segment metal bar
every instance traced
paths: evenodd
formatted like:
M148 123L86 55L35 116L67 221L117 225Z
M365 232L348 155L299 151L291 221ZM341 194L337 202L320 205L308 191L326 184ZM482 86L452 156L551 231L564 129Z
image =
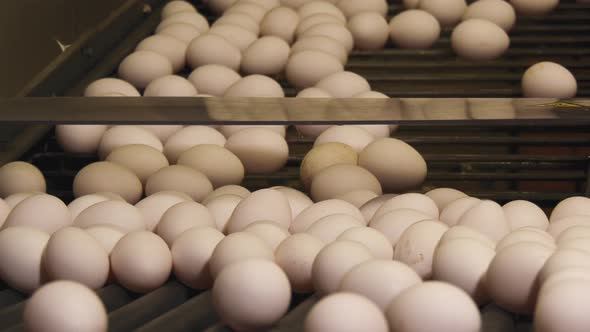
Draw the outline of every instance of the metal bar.
M0 292L0 310L7 307L11 306L25 300L26 296L21 293L16 291L17 290L10 289L6 289L1 291Z
M268 332L294 332L303 331L303 326L304 320L311 308L316 304L320 297L317 295L313 295L301 303L284 316L276 325L276 326Z
M97 294L102 301L106 308L108 313L109 312L113 311L129 303L134 300L138 296L135 294L133 294L122 287L118 285L112 284L102 288L97 291Z

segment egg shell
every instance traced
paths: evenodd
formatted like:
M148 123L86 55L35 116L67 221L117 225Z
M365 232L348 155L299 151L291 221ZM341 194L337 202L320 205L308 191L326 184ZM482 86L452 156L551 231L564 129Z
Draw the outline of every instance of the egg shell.
M261 36L275 36L285 41L286 43L291 44L294 38L295 32L300 20L298 13L293 9L286 7L277 7L267 13L260 23L260 32Z
M263 75L253 74L242 78L227 89L223 97L260 97L281 98L285 96L283 89L277 81L267 76Z
M456 240L457 239L468 239L475 240L484 245L492 249L496 249L496 242L490 240L487 236L480 232L469 227L459 225L455 225L450 227L445 233L439 242L439 246L447 242Z
M94 204L112 199L104 195L98 194L88 194L90 195L85 195L77 198L68 204L68 208L70 211L73 220L75 220L78 215L84 210Z
M228 150L220 146L212 144L202 144L193 147L183 152L178 159L177 164L187 166L195 169L203 173L211 182L214 188L232 184L237 184L241 183L244 177L244 167L239 159L232 153Z
M270 245L273 251L274 252L278 246L284 239L290 235L284 227L277 223L273 221L257 221L245 227L243 231L253 234L259 237L269 245Z
M71 215L66 205L58 198L54 196L46 194L38 194L26 198L12 209L6 218L2 228L10 228L8 227L22 226L35 228L50 234L50 235L62 228L68 226L72 223Z
M166 212L169 209L177 204L186 202L187 199L180 197L171 192L160 191L143 199L134 206L138 208L142 215L147 229L153 231L157 228L162 217ZM192 199L187 201L192 202Z
M590 292L590 288L586 280L569 280L558 283L554 287L541 291L535 310L534 321L535 329L541 332L555 330L580 331L584 331L590 328L590 321L586 312L580 309L587 305ZM570 306L563 306L562 303L570 303L575 304Z
M317 14L310 15L304 18L301 18L296 30L295 35L300 39L305 31L314 26L319 24L326 23L333 23L340 24L344 26L347 22L338 17L338 16L327 13L315 13Z
M164 144L170 136L185 127L181 125L140 125L140 127L150 132L156 136Z
M586 251L575 249L568 249L558 248L547 260L538 274L539 284L542 285L553 275L565 270L572 268L590 268L590 254Z
M351 17L348 23L348 28L353 35L355 48L362 50L379 50L384 48L389 36L389 26L385 18L378 13L374 12L362 12Z
M311 195L315 202L335 198L340 195L352 191L365 189L372 191L378 195L382 194L381 185L375 176L365 169L355 165L337 164L325 168L318 172L314 177L311 186Z
M243 164L247 173L258 174L275 172L279 170L286 164L289 152L289 149L285 138L270 130L261 128L249 128L240 131L228 138L225 147L237 156Z
M144 97L192 97L197 96L198 93L194 86L186 79L180 76L174 75L168 75L156 79L148 84L144 92Z
M151 175L160 169L169 166L168 161L162 152L150 146L141 144L132 144L118 147L111 151L105 160L125 167L132 171L137 176L143 185Z
M170 163L177 163L178 159L182 153L196 146L203 144L212 144L220 146L224 146L226 142L225 137L215 129L205 126L194 125L196 126L188 126L175 133L175 134L169 137L164 146L163 151Z
M221 240L215 248L212 254L209 264L211 274L214 279L227 267L242 261L257 259L263 259L274 263L274 254L271 246L255 234L244 232L236 232L228 235Z
M44 176L38 168L32 164L20 161L16 161L5 164L0 168L0 197L5 198L13 194L21 192L46 192L46 184Z
M74 226L82 228L87 228L99 225L109 225L119 228L126 233L135 231L146 230L146 225L143 216L138 208L126 202L113 200L108 200L94 204L82 211L76 218L73 223Z
M410 226L404 231L395 245L394 255L394 259L406 263L418 273L423 279L430 279L432 276L432 264L434 252L443 234L448 230L448 226L441 222L432 220L420 221Z
M364 226L364 224L358 221L358 219L346 214L332 214L322 218L313 223L305 232L316 237L326 243L330 243L334 241L343 233L349 229Z
M12 209L12 207L7 203L4 200L0 199L0 227L1 229L6 219Z
M252 43L256 41L258 36L252 32L241 27L229 24L219 24L209 29L208 35L214 35L222 37L228 41L232 45L237 48L240 52L244 52Z
M365 222L364 217L356 207L348 202L336 199L331 199L316 203L303 210L292 222L289 228L289 232L293 234L304 232L314 223L318 220L326 216L333 214L347 214L354 217L360 221L358 222Z
M299 7L297 12L302 19L315 15L320 14L325 14L330 15L336 18L342 22L346 22L346 18L341 10L335 5L327 1L310 1Z
M444 222L451 227L457 225L457 224L464 213L479 203L481 200L477 198L473 197L464 197L456 200L450 203L441 211L440 216L440 220Z
M348 202L354 205L360 209L361 206L372 199L379 196L379 195L374 192L370 190L364 189L360 189L362 190L357 190L348 192L335 197L336 199L340 199Z
M136 126L115 126L108 129L104 134L100 142L98 149L98 154L101 159L105 159L112 151L119 147L127 145L137 144L141 144L149 146L160 152L163 150L162 142L152 133L143 128Z
M342 71L330 75L320 80L315 86L329 93L336 98L349 98L360 93L371 91L371 88L367 80L360 75L347 71Z
M373 217L373 219L378 218L387 213L399 209L412 209L420 212L432 218L438 218L439 213L437 205L432 199L425 195L416 193L408 193L406 194L398 195L389 199L389 200L382 204Z
M420 0L418 8L426 11L433 15L439 21L441 25L447 27L456 25L460 21L464 14L467 9L467 4L465 0Z
M313 147L305 156L301 164L300 171L300 177L305 187L309 189L311 185L314 176L324 169L337 164L343 164L356 165L358 158L356 151L347 144L338 142L326 142Z
M222 125L218 129L227 139L236 133L245 129L252 128L258 128L267 129L272 131L282 136L282 137L286 137L286 127L282 125Z
M439 39L441 31L440 23L433 15L425 11L416 9L410 9L402 12L392 18L389 24L390 34L391 39L397 47L409 49L428 49Z
M213 13L217 14L221 14L223 13L237 2L237 0L208 0L207 3L208 7L212 10Z
M193 39L189 45L186 52L187 64L194 69L206 65L215 64L225 66L232 70L238 70L241 62L242 56L239 48L238 48L221 36L213 34L205 34ZM202 93L206 93L205 91L201 91Z
M131 84L123 80L116 78L109 77L105 78L102 78L94 81L87 86L84 91L84 97L92 97L107 96L118 95L130 97L139 97L140 94L135 87Z
M333 142L345 144L351 147L355 152L359 153L369 144L374 141L374 137L370 133L363 129L355 126L332 126L320 134L314 143L314 148L323 144Z
M204 94L208 94L214 96L223 96L228 88L242 78L235 70L234 70L222 65L216 64L201 65L197 68L189 75L188 80L195 86L197 90Z
M557 237L556 238L556 243L559 245L568 241L571 240L579 238L590 238L590 227L586 226L573 226L564 231Z
M101 140L108 127L105 125L56 125L55 130L57 140L63 150L67 152L76 153L95 153L97 150Z
M229 194L225 194L210 200L204 204L209 210L214 217L217 229L225 233L226 233L227 229L227 224L230 219L232 214L236 207L242 199L242 197L235 195Z
M171 247L177 238L185 231L194 228L200 228L205 227L216 228L216 225L214 217L206 207L196 202L186 201L184 202L176 203L165 211L161 217L154 231L157 234Z
M178 23L182 23L189 24L199 31L199 33L206 33L209 29L209 24L207 20L204 16L199 13L190 11L183 11L171 15L165 19L161 21L161 22L156 29L156 33L158 33L167 27L174 24Z
M576 215L585 216L590 216L590 198L585 197L581 196L574 196L565 199L559 202L555 207L552 212L550 216L550 222L553 223L563 218L572 216Z
M547 232L555 238L559 237L561 233L567 230L572 227L579 226L590 226L590 216L582 215L576 215L572 216L559 219L557 222L551 222L547 230Z
M227 229L228 233L232 233L241 231L251 223L262 220L267 220L275 222L283 227L288 228L292 221L290 204L285 195L278 191L271 189L262 189L252 193L241 201L236 207L227 225ZM271 209L262 207L273 207Z
M347 18L350 19L356 14L360 12L374 12L379 14L384 17L387 15L389 8L388 4L386 0L367 0L360 2L353 0L341 0L337 2L337 5Z
M136 203L142 197L142 185L140 181L134 173L125 167L109 162L96 162L88 165L80 170L74 179L73 186L74 196L78 197L89 194L101 192L113 192L118 194L130 203Z
M193 39L197 37L201 34L197 28L192 25L185 23L173 23L161 29L158 33L160 35L164 35L172 37L182 42L187 46Z
M305 209L312 205L313 205L313 201L305 194L302 192L292 188L280 186L276 187L270 188L276 190L284 194L288 201L291 208L292 215L292 219L294 219Z
M213 191L213 187L211 183L203 173L189 167L181 165L173 165L161 169L148 178L145 188L146 195L151 195L158 192L170 190L182 192L187 194L195 201L199 202L205 198L209 193Z
M530 98L574 98L577 92L577 83L576 79L570 71L564 67L556 63L550 62L541 62L532 66L525 71L522 80L522 87L524 96Z
M279 37L271 36L265 36L255 41L243 52L243 56L241 64L242 71L249 74L275 75L281 73L284 69L288 60L290 49L289 44Z
M365 220L370 221L373 217L378 209L387 201L391 198L395 197L395 194L385 194L374 198L365 203L359 208L365 219Z
M293 291L297 293L307 293L313 291L312 278L312 265L315 258L319 252L325 245L322 241L306 233L300 233L291 235L281 242L275 251L275 261L281 267L288 277Z
M150 82L162 76L171 75L174 71L172 64L168 58L153 51L147 51L139 50L132 53L122 60L118 68L117 75L122 79L129 82L137 88L142 89L146 87Z
M469 5L463 16L463 20L466 20L476 18L488 20L498 25L506 31L510 31L516 22L516 14L514 9L510 3L502 0L479 0Z
M505 236L510 233L510 225L501 206L494 202L489 200L482 200L465 212L459 220L458 224L473 228L488 236L493 241L499 241Z
M365 227L354 227L345 231L338 236L337 240L346 240L358 242L366 246L371 252L374 257L380 259L392 259L393 255L393 247L386 236L373 228Z
M248 30L257 35L260 33L260 28L258 23L250 16L246 14L240 13L232 13L223 15L217 19L213 25L214 26L222 24L226 24L235 25L243 28Z
M248 2L255 3L263 7L267 10L271 10L281 5L280 0L245 0Z
M161 14L162 19L164 19L178 13L185 12L197 12L197 11L194 6L188 2L184 1L183 1L176 0L168 2L162 9Z
M209 271L209 262L212 254L216 246L225 236L216 229L208 227L198 227L189 229L181 233L176 239L171 247L171 251L173 262L173 271L175 276L184 284L195 289L206 289L212 287L213 280Z
M516 201L512 201L504 205L503 209L510 224L513 230L524 227L534 227L545 231L549 226L549 221L543 210L533 203L521 200Z
M184 68L186 61L185 55L186 53L187 45L181 41L173 37L164 35L157 34L148 37L141 41L136 47L136 51L149 51L157 53L167 58L170 62L172 64L173 72L178 72Z
M210 201L220 196L225 195L235 195L243 198L249 195L250 191L242 186L236 185L225 185L217 188L204 199L202 203L206 204ZM272 188L275 189L277 188Z
M126 234L119 228L114 226L106 225L97 225L85 229L85 231L95 239L103 248L109 256L116 243Z
M332 74L343 70L343 66L340 59L330 54L321 51L311 50L307 50L292 54L287 63L285 70L286 77L290 84L297 88L301 89L311 87L313 86L322 79Z
M545 232L535 228L527 227L515 230L508 234L499 241L496 246L496 251L500 251L505 248L511 245L522 242L535 242L540 243L552 248L556 248L555 241L552 236Z
M453 31L451 37L451 41L453 49L458 55L469 60L482 61L486 61L496 59L503 55L510 45L510 39L504 30L490 21L479 19L469 19L459 24ZM485 44L480 43L482 39L486 40Z
M338 58L344 66L347 62L348 58L348 54L346 50L339 42L332 38L324 36L306 36L306 37L299 39L292 45L291 50L291 54L295 54L302 51L311 50L320 51L334 56ZM331 97L331 93L330 95L325 97ZM327 91L321 90L327 93Z
M436 204L440 212L448 205L454 201L460 198L469 197L466 194L458 190L450 188L439 188L428 191L424 194L431 198Z
M248 15L254 19L258 23L260 23L265 15L269 9L255 2L245 1L238 1L235 5L230 7L225 13L229 14L234 13L243 13Z

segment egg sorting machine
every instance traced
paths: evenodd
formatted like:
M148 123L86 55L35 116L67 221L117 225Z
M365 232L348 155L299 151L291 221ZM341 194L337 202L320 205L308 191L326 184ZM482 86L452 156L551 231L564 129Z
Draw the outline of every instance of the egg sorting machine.
M450 47L448 28L433 49L422 51L399 50L390 46L380 51L353 51L346 68L367 77L373 89L395 98L431 98L431 109L411 110L398 100L356 102L352 100L304 102L285 99L251 101L214 99L206 100L107 98L96 100L58 97L79 95L89 82L112 74L123 57L132 51L139 41L152 33L159 20L161 7L165 1L157 0L142 1L128 0L82 36L43 70L14 98L0 99L1 143L0 164L16 159L29 161L38 166L47 178L48 192L68 201L72 199L71 184L76 171L95 160L96 156L67 154L60 150L52 133L51 124L60 123L227 123L401 123L400 128L394 135L414 146L425 156L429 170L424 190L442 186L457 188L477 197L493 199L502 202L518 199L530 200L547 209L565 197L590 193L588 153L590 144L590 5L563 0L558 9L548 17L519 19L518 26L510 32L512 47L501 59L481 63L457 59ZM211 305L209 292L197 293L172 280L161 288L144 295L133 294L116 285L109 285L98 291L109 312L109 330L124 331L138 328L143 331L227 331L217 318ZM510 109L494 107L494 100L476 101L490 106L483 113L468 107L466 113L453 113L450 105L457 102L472 106L474 100L452 100L442 98L517 98L521 96L520 79L526 67L540 61L554 61L570 69L579 82L578 100L512 100ZM247 177L244 185L252 190L275 185L286 185L300 189L298 166L313 142L290 130L288 137L290 155L288 165L277 174ZM26 296L4 286L0 286L0 330L22 331L21 314ZM298 331L306 312L316 300L314 296L295 296L290 311L278 324L274 331ZM508 320L499 320L494 312L482 310L485 331L530 330L530 320L508 316ZM295 91L282 79L286 94L293 97ZM390 13L399 12L398 2L390 5ZM200 11L205 14L208 10L197 2ZM229 107L240 111L240 116L235 112L226 112ZM339 112L324 112L332 109L347 110Z

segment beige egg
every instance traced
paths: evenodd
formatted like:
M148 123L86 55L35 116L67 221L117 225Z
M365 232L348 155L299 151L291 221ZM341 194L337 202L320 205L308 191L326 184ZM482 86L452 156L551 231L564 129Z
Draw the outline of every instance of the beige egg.
M244 52L253 42L257 40L258 36L252 32L241 27L229 24L219 24L209 29L208 35L214 35L222 37L228 41L232 45L237 48L240 52Z
M590 245L587 240L588 239L582 238L575 238L577 239L572 239L566 242L559 244L559 248L562 249L576 249L584 251L590 253Z
M261 36L275 36L285 41L286 43L291 44L294 38L295 32L300 20L299 16L295 10L287 7L277 7L267 13L260 23L260 32Z
M346 71L342 71L330 75L320 80L315 86L329 93L336 98L349 98L361 93L370 91L371 88L367 80L361 76L352 72Z
M361 190L356 190L345 193L337 196L336 199L340 199L348 202L354 205L359 208L367 202L374 198L380 196L374 192L370 190L364 189L359 189Z
M491 240L496 242L500 240L511 231L510 225L501 206L494 202L489 200L482 200L465 212L459 220L457 224L473 228L488 236Z
M334 142L345 144L351 147L355 152L359 153L368 145L376 139L366 130L355 126L332 126L320 134L314 142L314 148L322 144Z
M332 38L336 40L343 45L347 52L351 52L353 48L354 43L354 39L351 33L347 28L342 25L338 23L321 23L311 27L306 30L301 34L301 38L307 36L324 36Z
M197 28L192 25L185 23L173 23L161 29L158 33L159 35L163 35L172 37L182 42L187 46L193 39L197 37L201 34Z
M275 222L286 229L288 229L292 220L291 209L288 201L284 194L278 191L271 189L263 189L251 193L251 194L243 199L236 207L227 225L227 233L233 233L242 231L248 226L256 221L267 220Z
M85 229L85 231L95 239L101 245L109 256L112 250L116 244L125 234L121 229L115 226L107 225L97 225Z
M197 68L189 75L188 79L195 87L201 93L217 96L223 96L228 88L242 78L240 75L232 69L218 64L209 64L207 65L203 65Z
M566 249L558 248L547 260L538 274L539 284L543 285L553 276L565 270L572 268L590 268L590 254L586 251L575 249Z
M260 23L265 15L269 10L269 9L263 6L258 3L249 1L238 1L235 5L229 8L225 13L229 14L236 13L241 13L246 14L253 18L257 23Z
M242 199L242 197L236 195L230 194L225 194L210 200L204 204L209 210L214 217L217 229L225 233L226 233L227 224L229 221L232 214L236 207Z
M558 238L562 233L573 227L580 226L590 226L590 216L580 215L577 215L568 217L561 218L556 222L550 222L547 232L553 236L554 238Z
M347 240L360 243L366 246L371 252L374 257L380 259L392 259L394 250L389 240L384 234L373 228L367 227L353 227L345 231L338 236L337 240Z
M378 306L365 297L353 293L343 292L330 295L323 298L313 306L304 321L304 329L308 332L335 331L364 331L385 332L389 330L384 316ZM349 310L358 314L350 315L342 315L343 312L347 312Z
M522 200L516 200L508 203L503 206L503 209L512 229L513 230L524 227L534 227L545 231L549 226L549 221L543 210L536 205L534 203Z
M531 242L522 242L508 247L498 252L490 264L486 277L488 291L493 301L503 308L512 312L525 314L533 312L538 290L538 274L547 260L553 254L553 249L542 244Z
M336 164L323 169L316 174L313 178L310 191L313 201L320 201L335 198L342 194L357 190L369 190L380 196L383 192L381 186L377 178L367 170L359 166L342 164Z
M411 146L400 140L392 138L379 138L364 147L359 156L359 165L365 168L375 175L379 180L385 191L390 191L394 192L412 189L420 186L426 178L427 170L427 166L423 157Z
M115 126L108 129L104 134L98 148L98 154L101 159L105 159L112 151L119 147L126 145L141 144L149 146L161 152L163 148L161 141L152 133L138 126Z
M292 215L292 219L294 219L305 209L312 205L313 205L313 201L304 193L295 189L287 187L277 186L279 187L273 187L271 188L284 194L288 201L291 208Z
M569 267L554 273L547 278L541 286L540 292L542 292L555 286L562 282L565 282L575 280L588 281L590 269L583 267Z
M84 92L84 96L89 97L107 96L118 95L130 97L139 97L140 94L135 87L131 84L123 80L110 77L95 80L86 87Z
M342 22L346 22L346 18L340 9L334 4L330 2L326 1L311 1L298 8L298 12L299 16L303 19L314 15L321 14L327 14L333 16L337 18Z
M163 240L152 232L143 231L129 233L119 240L113 249L110 257L112 270L118 282L124 287L134 292L141 293L146 293L159 287L165 283L171 273L172 267L172 257L169 248Z
M467 8L467 4L465 0L420 0L419 5L419 9L423 10L430 13L439 21L442 26L448 27L456 25L460 21L464 14Z
M316 51L320 51L329 54L338 58L344 66L347 62L348 58L348 54L346 50L339 42L332 38L324 36L306 36L306 37L299 39L295 42L291 48L291 54L295 54L301 52L311 50ZM323 97L331 97L331 95L326 96L320 96ZM320 90L327 93L329 93L324 90Z
M486 287L485 278L489 265L494 257L496 252L491 248L477 240L469 238L459 238L441 243L440 242L434 253L432 267L433 279L450 283L462 289L474 299L474 301L480 305L487 303L489 300Z
M138 208L126 202L111 200L96 203L82 211L76 218L73 223L74 227L87 228L100 225L107 225L117 227L126 233L131 232L144 230L147 228L143 216Z
M171 251L173 262L173 271L175 276L184 284L195 289L206 289L212 287L213 280L209 271L209 262L213 252L218 243L224 238L223 234L214 228L206 227L200 228L192 228L181 233L174 242L171 247Z
M400 48L415 49L426 49L431 47L440 37L441 28L437 19L431 14L425 11L416 9L412 9L403 12L393 17L389 24L391 38L394 44Z
M203 144L212 144L220 146L224 146L226 143L225 137L215 129L205 126L187 126L168 138L164 146L163 151L170 163L176 163L182 153L196 146Z
M289 150L286 140L280 135L270 130L261 128L249 128L240 131L228 138L225 147L237 156L245 167L246 173L258 174L275 172L281 169L286 163L288 158Z
M174 37L158 34L147 37L136 46L136 51L149 51L157 53L167 58L171 63L174 72L178 72L183 69L186 63L185 53L186 54L187 45Z
M72 220L75 220L78 215L84 210L94 204L105 201L110 200L110 198L104 195L100 194L88 194L90 195L85 195L77 198L68 204L68 208L72 217Z
M550 222L553 223L563 218L577 215L582 216L590 216L590 198L585 197L581 196L573 196L575 197L570 197L563 200L558 203L553 210L550 216Z
M523 75L522 82L523 95L528 98L574 98L577 92L577 83L576 79L568 69L556 63L550 62L540 62L527 69Z
M412 268L424 279L430 279L432 276L432 265L434 252L443 234L448 230L448 226L441 222L432 220L420 221L408 227L401 235L395 246L393 259L406 263Z
M393 331L403 331L405 326L410 326L419 331L431 331L436 330L461 332L480 331L482 324L478 307L466 293L459 288L447 283L436 281L428 281L406 289L393 299L386 312L387 319ZM461 319L455 319L452 314L456 312L461 312Z
M447 232L443 236L439 242L439 246L440 246L447 242L453 241L459 239L468 239L475 240L488 247L492 249L496 249L496 242L490 240L487 236L480 232L465 226L458 225L454 226L451 226Z
M249 74L277 75L283 71L287 63L290 51L289 44L279 37L271 36L265 36L255 41L243 52L243 56L241 64L242 71Z
M207 227L216 228L215 219L209 210L204 206L196 202L192 202L188 201L175 204L166 210L163 214L154 230L155 233L157 234L171 247L177 238L185 231L192 228L196 228Z
M386 310L389 304L396 296L404 290L412 286L419 284L422 280L418 274L405 264L389 259L372 259L359 264L351 269L344 277L339 288L339 292L346 292L355 293L364 296L376 304L382 311Z
M211 183L203 173L189 167L181 165L174 165L161 169L148 178L145 188L146 195L151 195L158 192L170 190L182 192L187 194L195 201L199 202L207 196L214 189Z
M58 198L54 196L46 194L37 194L26 198L12 209L7 216L3 225L4 229L11 227L31 227L50 234L50 235L62 228L68 226L72 223L71 215L66 205Z
M506 31L510 31L516 22L516 14L514 9L508 2L500 0L479 0L469 5L463 16L463 20L466 20L474 18L488 20L496 24Z
M319 251L324 247L324 243L320 240L306 233L300 233L291 235L281 242L275 251L275 261L281 267L288 277L293 291L297 293L307 293L313 291L312 278L312 265Z
M44 274L42 267L42 256L47 243L50 237L47 233L37 229L28 227L11 227L0 231L0 277L6 284L15 289L26 294L31 293L36 289L45 281Z
M29 300L24 304L23 314L23 329L27 331L41 331L45 332L54 331L70 332L81 331L108 331L108 318L106 308L102 301L92 289L90 289L79 283L65 280L61 280L46 284L33 294ZM76 312L75 316L71 315Z
M353 0L341 0L337 2L337 5L342 11L347 18L350 19L355 15L360 12L374 12L384 17L388 14L389 6L386 0L366 0L361 2Z
M406 194L398 195L390 199L381 205L381 207L374 213L373 220L391 211L399 209L413 209L427 215L431 218L437 219L439 215L439 211L435 202L429 197L425 195L416 193L408 193Z
M243 28L248 30L257 35L260 33L260 28L258 23L250 16L246 14L240 13L232 13L228 14L225 14L218 18L213 25L213 26L226 24L235 25Z
M546 15L550 13L558 6L559 2L558 0L542 0L538 1L518 0L510 0L510 2L515 9L518 14L530 16L542 16Z
M359 208L365 219L365 220L370 221L373 217L378 209L387 201L392 198L396 196L396 194L386 194L374 198L370 200L364 204Z
M232 184L237 184L241 183L244 177L244 167L238 157L224 147L212 144L202 144L193 147L183 152L178 159L177 164L187 166L195 169L203 173L211 182L214 188Z
M199 31L199 33L206 33L209 29L209 24L206 18L202 15L196 12L190 12L183 11L171 15L165 19L160 23L156 29L156 33L158 33L167 27L174 24L181 23L189 24Z
M289 232L293 234L304 232L313 224L321 218L334 214L346 214L356 218L359 222L366 223L365 219L358 209L353 205L344 201L336 199L331 199L316 203L303 210L292 222L289 228Z
M86 166L79 171L74 179L73 186L74 197L79 197L84 195L102 192L112 192L121 195L126 201L134 204L142 197L142 186L141 182L133 172L122 166L109 162L95 162Z
M0 199L0 227L1 229L9 213L11 212L12 208L9 204L4 201L5 200Z
M167 3L162 9L161 15L162 19L164 19L173 15L177 13L184 12L197 12L197 10L189 2L183 1L175 0Z
M435 202L439 209L439 211L443 211L446 206L460 198L468 197L466 194L458 190L450 188L439 188L431 190L425 193L425 195L431 198Z
M274 252L281 242L290 235L284 227L277 223L273 221L257 221L250 224L244 228L243 232L251 233L259 237L270 246Z
M275 8L280 6L280 0L246 0L246 2L253 3L257 4L263 7L267 10L271 10Z
M513 231L502 238L496 245L496 251L500 251L514 244L525 242L534 242L539 243L552 248L556 248L555 241L552 236L545 232L536 228L524 227Z
M281 5L295 9L297 9L306 3L307 3L314 0L281 0Z
M510 43L509 37L504 30L490 21L479 19L469 19L459 24L452 32L451 39L453 50L461 57L471 60L484 61L496 59L503 55L509 47ZM486 42L484 46L481 43L482 38L485 38Z
M174 75L168 75L156 79L148 84L144 92L144 97L192 97L197 96L198 93L194 86L186 79L180 76Z
M238 70L239 68L242 57L240 50L223 37L215 34L205 34L196 38L189 44L186 52L187 64L194 69L206 65L215 64L225 66L232 70ZM198 86L197 88L202 94L207 92L200 90Z
M274 262L274 256L272 248L258 236L254 234L243 232L239 232L228 235L219 242L212 254L209 264L211 274L214 279L226 268L241 261L256 259L262 259Z
M221 125L218 130L227 138L228 138L236 133L245 129L252 128L258 128L267 129L277 133L283 137L286 137L286 126L282 125Z
M321 51L311 50L306 50L292 54L287 63L285 70L286 77L290 84L297 88L301 89L311 87L313 86L322 79L332 74L343 70L343 66L340 59L330 54Z
M216 279L211 293L213 306L224 322L234 329L240 331L268 330L288 311L291 299L291 289L287 276L275 263L265 260L248 260L233 264L222 271ZM256 306L248 305L257 302Z
M49 280L70 280L78 282L92 289L99 289L105 284L109 275L110 267L108 254L101 244L92 236L79 228L71 227L65 227L53 234L47 244L43 256L43 266Z
M32 164L20 161L15 161L6 164L0 167L0 196L4 198L13 194L23 192L46 192L46 184L44 176L38 168Z
M64 151L74 153L95 153L97 150L103 135L108 127L105 125L56 125L55 130L56 138L60 146Z
M368 226L375 229L384 235L389 241L392 246L396 245L404 232L411 226L421 221L433 219L428 215L419 211L411 209L397 209L373 218L372 218Z
M139 210L143 216L147 230L154 231L159 224L160 220L167 210L177 204L189 201L192 202L191 198L188 200L177 195L176 192L160 191L143 199L135 205Z
M146 87L151 81L163 76L170 75L174 72L173 67L170 61L167 57L151 51L143 51L139 50L132 53L122 60L119 66L117 74L120 78L130 83L136 87L141 89Z
M150 132L156 136L164 144L170 136L182 129L185 126L179 125L140 125L138 126Z
M267 76L254 74L256 75L252 75L246 76L242 78L227 89L223 97L260 97L281 98L285 96L284 92L280 84L273 79Z
M586 226L573 226L562 232L556 239L556 243L559 245L568 241L571 240L579 238L586 238L590 237L590 227Z
M237 0L208 0L207 3L208 7L216 14L221 14L223 13L237 2Z
M364 223L360 222L358 219L347 214L332 214L321 218L313 223L305 232L321 240L327 244L335 241L341 234L350 229L364 226Z
M124 145L116 148L109 153L105 160L125 167L132 171L137 176L140 181L144 184L150 176L160 169L169 166L168 161L162 152L150 146L141 144L133 144L131 145Z
M460 218L462 217L464 213L479 203L481 200L477 198L471 197L464 197L453 201L446 206L440 213L440 220L444 222L450 226L454 226L458 223Z
M387 22L383 16L376 12L361 12L352 16L348 22L348 28L352 34L354 41L355 48L362 50L379 50L384 48L389 36L389 27Z
M324 23L331 23L340 24L344 26L346 23L346 21L336 15L327 13L315 13L317 14L310 15L304 18L301 18L296 30L295 33L299 40L300 38L306 30L316 25Z
M243 198L249 195L250 191L242 186L236 185L225 185L217 188L212 192L204 199L202 203L206 204L210 201L220 196L225 195L235 195ZM277 188L272 188L275 189Z
M555 330L580 331L584 331L590 328L590 323L588 320L586 312L580 309L588 305L588 296L590 293L590 288L586 280L575 279L556 283L553 287L541 290L534 313L534 326L537 331L551 331Z
M348 145L344 143L334 142L327 142L313 147L305 156L301 164L300 173L300 177L305 187L309 189L313 180L314 176L324 169L333 165L342 164L356 165L358 157L356 152Z
M295 125L297 132L301 135L305 137L312 138L317 138L322 133L333 125ZM321 96L322 92L314 91L308 91L311 89L317 89L315 88L308 88L301 91L301 96L297 98L332 98L330 95L324 92L327 95Z

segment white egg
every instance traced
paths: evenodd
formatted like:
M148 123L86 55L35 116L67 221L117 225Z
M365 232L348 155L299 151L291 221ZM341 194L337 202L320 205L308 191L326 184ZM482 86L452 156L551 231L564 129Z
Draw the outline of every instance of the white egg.
M497 25L489 21L480 19L469 19L459 24L453 31L451 38L452 46L454 50L458 55L467 59L483 61L496 59L505 53L510 45L510 41L509 37L503 29ZM485 44L480 43L482 39L486 40Z
M514 9L508 2L501 0L479 0L469 5L462 19L466 20L474 18L488 20L496 24L505 30L510 32L516 21L516 14Z
M430 13L435 16L442 26L452 26L456 24L460 21L464 14L467 8L467 4L465 0L420 0L419 4L419 8Z
M168 58L152 51L143 51L139 50L134 52L129 55L120 63L117 74L121 78L135 86L137 88L144 88L152 81L163 76L170 75L174 72L172 64Z
M189 75L188 79L196 88L201 93L217 96L223 96L228 88L242 78L236 71L235 71L225 66L216 64L202 65L196 69Z
M434 16L426 11L414 9L405 11L393 17L389 23L391 40L400 48L419 49L426 49L431 47L439 38L441 30L440 24Z
M528 98L570 98L575 97L577 90L577 82L575 77L564 67L556 63L550 62L540 62L527 69L522 78L522 87L524 96Z
M213 34L205 34L196 38L189 44L186 52L187 62L191 68L197 68L204 65L215 64L225 66L233 70L238 70L241 62L242 56L239 48L233 45L223 37Z
M291 44L294 38L295 32L300 20L299 16L295 10L287 7L279 7L272 10L266 14L260 24L260 32L261 36L275 36L285 41L286 43Z
M340 59L330 54L321 51L311 50L306 50L292 54L287 63L285 70L286 77L290 84L297 88L301 89L311 87L313 86L322 79L332 74L343 70L343 66Z
M157 34L148 37L140 42L136 47L136 51L151 51L164 56L169 60L172 65L174 72L178 72L184 68L186 61L185 55L187 47L186 44L173 37L165 35Z
M252 74L275 75L281 73L285 67L289 56L290 50L289 44L280 38L272 36L267 36L259 39L252 43L243 53L241 68L245 73Z

